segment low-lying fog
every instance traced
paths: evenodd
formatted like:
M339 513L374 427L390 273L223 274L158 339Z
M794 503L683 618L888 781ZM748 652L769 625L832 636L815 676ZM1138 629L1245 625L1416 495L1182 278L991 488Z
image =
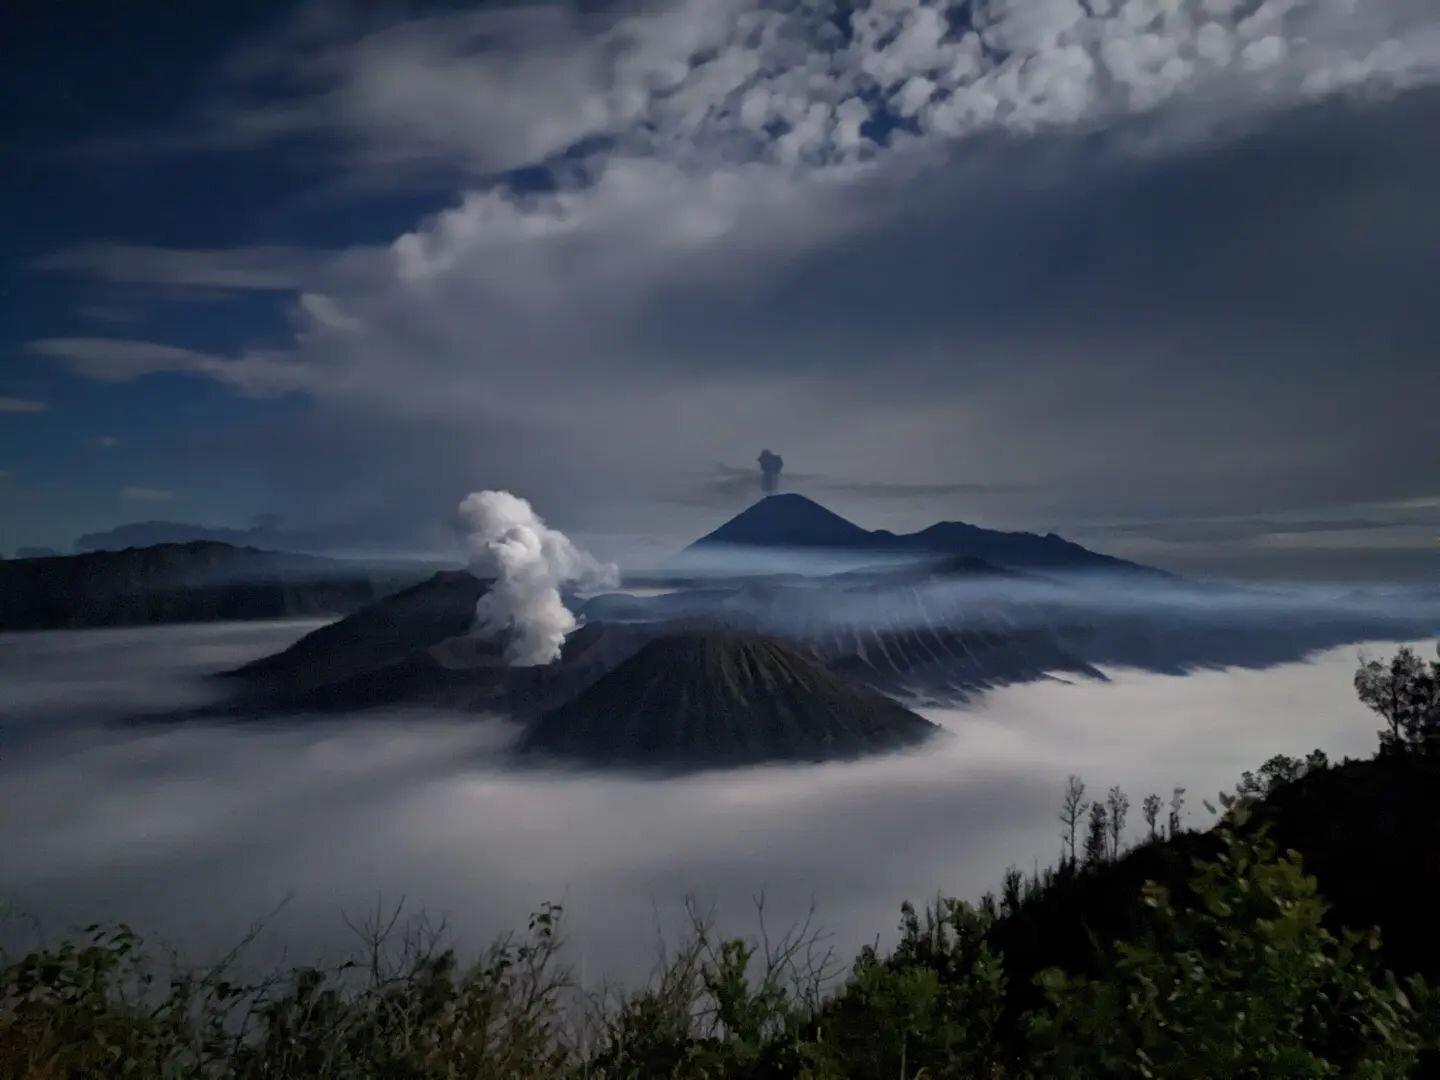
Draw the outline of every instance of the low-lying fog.
M725 927L754 929L753 896L764 891L771 930L802 916L812 901L843 955L894 930L899 902L946 892L970 897L996 884L1006 866L1049 862L1058 850L1057 810L1067 773L1080 772L1095 793L1121 783L1133 798L1131 833L1138 836L1141 796L1186 786L1192 824L1209 819L1199 803L1275 752L1370 753L1378 724L1351 693L1354 646L1264 671L1208 672L1181 677L1112 671L1113 682L1043 683L1000 689L966 709L929 713L952 734L911 755L853 764L735 771L667 781L505 771L499 755L515 731L504 719L402 714L236 726L113 726L115 715L196 703L208 693L199 676L281 647L316 624L287 622L0 636L0 906L37 919L48 936L87 922L125 920L203 957L239 939L251 922L291 897L261 941L299 961L333 955L353 942L341 918L405 897L409 908L445 914L460 943L477 947L548 899L564 904L574 962L626 981L644 976L654 959L657 921L673 927L687 894L715 907ZM34 940L23 918L0 922L0 939L12 947Z

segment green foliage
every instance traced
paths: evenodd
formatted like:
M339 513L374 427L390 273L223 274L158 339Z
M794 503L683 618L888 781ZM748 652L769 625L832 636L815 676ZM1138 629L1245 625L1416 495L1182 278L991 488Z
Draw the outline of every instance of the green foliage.
M902 908L901 939L891 956L880 960L871 949L862 953L844 987L824 1011L820 1026L820 1074L862 1078L920 1077L986 1077L999 1074L1003 1056L1000 1027L1005 993L1004 962L987 941L994 917L964 902L946 898L925 911L923 923L909 903Z
M601 1014L599 1048L584 1064L589 1075L609 1078L692 1077L733 1077L758 1078L806 1075L824 1064L812 1034L824 986L830 979L829 952L816 952L822 936L811 932L808 921L773 943L765 932L763 902L759 909L762 939L758 944L737 939L713 939L707 923L693 910L690 936L643 991L620 997L616 1007Z
M1115 944L1112 970L1106 978L1075 978L1053 968L1038 977L1049 1006L1029 1019L1033 1060L1058 1075L1084 1077L1391 1077L1407 1075L1420 1046L1419 1019L1413 1004L1391 976L1374 974L1378 934L1333 935L1323 926L1324 904L1293 852L1278 856L1270 840L1227 825L1221 830L1221 851L1214 859L1197 861L1190 887L1198 903L1179 908L1166 888L1147 884L1143 897L1155 916L1147 939Z
M120 986L143 987L152 979L137 955L138 938L124 926L109 930L90 927L84 944L67 943L56 949L35 952L0 970L0 1075L41 1078L108 1074L119 1077L179 1075L171 1065L176 1043L187 1035L183 1027L174 1026L172 1009L149 1009L115 989Z
M497 942L478 962L462 967L452 950L435 950L430 943L410 943L399 970L388 970L376 954L361 991L347 994L343 981L313 967L297 969L277 993L258 1004L259 1038L238 1047L233 1064L234 1075L249 1077L374 1076L419 1078L452 1075L476 1077L544 1076L566 1063L570 1056L561 1033L560 994L570 983L556 965L558 908L547 907L531 917L527 938Z
M573 1057L560 1032L559 994L567 982L555 968L557 908L546 908L532 918L528 939L498 941L481 961L462 969L453 953L416 938L405 941L396 967L385 961L383 935L373 938L370 968L356 986L353 962L331 971L306 966L253 984L227 979L228 963L200 972L180 970L163 982L140 957L139 941L129 929L92 930L88 945L38 951L0 969L0 1079L43 1080L62 1077L191 1078L391 1077L395 1078L552 1076Z

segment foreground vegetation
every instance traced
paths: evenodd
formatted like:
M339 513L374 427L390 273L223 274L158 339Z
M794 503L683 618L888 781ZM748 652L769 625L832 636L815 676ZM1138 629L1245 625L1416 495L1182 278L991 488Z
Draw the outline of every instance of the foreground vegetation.
M1011 871L998 895L903 909L899 943L886 954L866 948L845 971L833 971L816 935L802 928L779 941L715 939L702 919L643 991L581 996L561 962L558 908L542 909L522 934L465 963L422 923L370 925L363 956L333 969L299 967L258 979L241 977L239 955L201 971L154 963L126 928L91 928L79 941L0 961L0 1078L151 1077L596 1078L685 1077L942 1078L1139 1077L1433 1077L1440 1040L1440 1001L1425 981L1440 975L1440 669L1403 650L1391 662L1362 665L1356 691L1387 723L1376 759L1333 765L1322 756L1273 759L1221 801L1219 825L1203 834L1182 828L1184 791L1142 800L1145 842L1123 849L1130 800L1117 788L1093 802L1073 777L1060 812L1063 855L1057 867L1028 877Z

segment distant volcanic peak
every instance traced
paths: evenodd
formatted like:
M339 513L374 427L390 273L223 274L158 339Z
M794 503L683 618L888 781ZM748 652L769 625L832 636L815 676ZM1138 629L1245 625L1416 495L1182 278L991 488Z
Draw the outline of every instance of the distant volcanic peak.
M832 674L808 653L759 635L720 631L671 633L653 640L575 699L540 718L528 732L523 747L596 764L681 768L702 768L772 761L809 761L851 757L909 746L937 730L927 721L890 700Z
M810 499L794 492L766 496L713 532L697 541L692 547L720 544L765 547L865 548L873 545L870 533Z
M999 531L957 521L939 522L915 533L897 534L884 530L868 531L802 495L788 493L767 496L690 546L690 550L723 547L761 549L801 549L868 552L904 556L952 556L973 558L1000 567L1029 569L1163 572L1093 551L1057 535Z

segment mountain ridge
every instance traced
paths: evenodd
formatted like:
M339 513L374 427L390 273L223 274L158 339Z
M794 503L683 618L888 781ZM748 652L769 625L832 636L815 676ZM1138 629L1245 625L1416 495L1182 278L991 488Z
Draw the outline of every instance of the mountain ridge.
M681 555L733 549L841 551L906 556L956 556L972 558L1001 568L1100 569L1170 576L1163 571L1091 550L1052 532L1044 534L989 529L959 521L942 521L913 533L895 533L888 530L867 530L798 492L765 496L711 532L686 547Z
M335 559L206 541L0 561L0 631L55 629L272 618L344 613L355 610L404 585L406 577Z
M280 652L254 660L222 675L248 686L250 692L294 694L310 692L329 683L337 683L392 667L446 640L464 634L473 623L476 603L489 584L462 570L436 572L431 578L382 598L308 634Z

